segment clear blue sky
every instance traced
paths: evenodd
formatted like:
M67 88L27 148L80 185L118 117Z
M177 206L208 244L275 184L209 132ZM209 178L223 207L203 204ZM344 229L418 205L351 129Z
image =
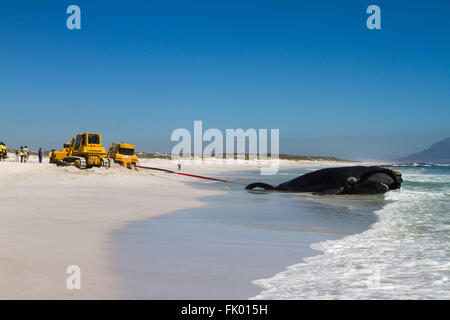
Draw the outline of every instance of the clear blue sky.
M170 142L170 133L177 128L192 128L194 120L203 120L204 128L280 128L281 152L290 154L329 155L360 159L379 159L400 156L417 151L440 139L450 136L450 2L446 1L218 1L40 1L18 1L3 2L0 6L0 106L1 114L0 137L10 147L58 147L76 133L87 131L102 132L105 142L124 141L136 144L141 151L170 151L174 144ZM82 30L69 31L66 27L66 7L74 3L81 7ZM365 10L371 3L381 7L381 30L367 30Z

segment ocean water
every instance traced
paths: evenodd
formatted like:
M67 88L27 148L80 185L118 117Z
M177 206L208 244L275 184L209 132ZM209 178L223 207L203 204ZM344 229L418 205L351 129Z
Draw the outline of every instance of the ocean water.
M388 192L384 197L387 203L375 211L378 221L371 226L369 230L335 240L329 240L313 244L312 248L322 252L318 255L306 258L302 262L293 265L269 278L256 280L252 282L264 290L254 299L450 299L450 165L414 165L395 167L403 173L404 182L401 190Z

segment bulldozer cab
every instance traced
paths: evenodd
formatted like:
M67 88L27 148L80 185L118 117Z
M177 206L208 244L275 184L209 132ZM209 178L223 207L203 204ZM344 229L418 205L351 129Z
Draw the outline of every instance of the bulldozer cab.
M75 150L79 150L81 146L82 147L90 146L91 147L101 147L101 138L100 134L86 133L83 134L80 134L76 136L75 143Z
M119 154L129 156L133 156L135 153L135 149L134 147L126 146L119 146L121 145L117 146L118 150L117 151Z
M113 143L110 148L109 153L109 155L118 155L133 156L135 153L135 147L136 146L123 143Z

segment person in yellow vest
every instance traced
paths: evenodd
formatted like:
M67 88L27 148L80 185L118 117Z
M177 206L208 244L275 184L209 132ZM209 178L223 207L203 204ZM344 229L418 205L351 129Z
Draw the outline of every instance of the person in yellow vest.
M53 152L53 151L52 149L49 153L48 158L49 156L49 163L51 163L52 156Z
M7 155L6 147L4 143L2 142L0 142L0 161L4 161L6 159Z
M23 163L24 157L23 146L21 146L19 151L20 161L22 163Z

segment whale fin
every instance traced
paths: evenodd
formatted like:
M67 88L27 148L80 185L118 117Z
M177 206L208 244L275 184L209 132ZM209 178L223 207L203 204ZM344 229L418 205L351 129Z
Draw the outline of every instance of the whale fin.
M250 190L248 189L261 188L265 190L273 190L277 188L273 186L265 183L257 182L256 183L252 183L246 186L245 189Z

